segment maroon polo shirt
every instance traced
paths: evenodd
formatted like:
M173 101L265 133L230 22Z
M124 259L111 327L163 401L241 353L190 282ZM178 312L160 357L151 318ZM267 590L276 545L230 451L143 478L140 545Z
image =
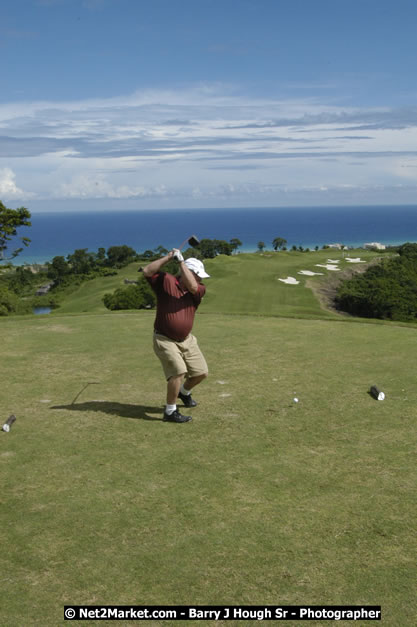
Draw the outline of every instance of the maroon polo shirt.
M157 298L157 309L154 327L155 331L176 341L182 341L188 336L192 329L195 313L205 293L206 289L205 285L199 284L198 288L198 292L194 295L185 288L182 288L177 278L169 273L160 272L155 274L147 279L155 293Z

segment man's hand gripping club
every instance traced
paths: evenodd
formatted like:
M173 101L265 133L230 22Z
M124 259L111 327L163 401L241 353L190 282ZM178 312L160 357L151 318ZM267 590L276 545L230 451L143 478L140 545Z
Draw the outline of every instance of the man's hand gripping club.
M193 273L186 265L183 257L179 249L172 249L168 254L154 261L153 261L143 268L143 272L144 276L149 278L160 271L163 266L174 257L180 264L181 275L180 279L184 287L193 294L196 294L198 290L198 281Z
M179 262L183 262L184 260L184 259L179 249L174 249L176 248L172 249L173 257L174 258Z

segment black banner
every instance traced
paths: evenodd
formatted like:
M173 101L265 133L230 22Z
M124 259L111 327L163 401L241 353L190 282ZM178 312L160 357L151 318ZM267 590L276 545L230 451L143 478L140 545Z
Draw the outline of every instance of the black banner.
M331 621L348 620L356 621L381 620L381 606L239 606L121 606L73 606L64 606L64 620L127 620L131 621L150 620L195 620L209 620L214 621L223 620L259 620L277 620L296 621L307 620L327 620Z

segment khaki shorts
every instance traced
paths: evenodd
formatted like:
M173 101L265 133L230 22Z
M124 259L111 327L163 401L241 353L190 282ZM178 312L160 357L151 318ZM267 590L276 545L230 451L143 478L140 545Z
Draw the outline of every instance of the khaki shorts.
M208 367L205 359L198 345L196 338L191 333L183 342L178 342L158 333L154 333L153 346L155 353L160 360L167 380L173 376L177 376L183 374L187 374L189 378L208 373Z

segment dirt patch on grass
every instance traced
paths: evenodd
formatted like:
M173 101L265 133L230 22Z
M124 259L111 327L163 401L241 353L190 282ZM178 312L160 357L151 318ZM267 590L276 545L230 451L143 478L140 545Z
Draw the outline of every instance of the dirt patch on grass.
M53 325L48 325L47 329L48 333L49 331L59 333L72 333L73 329L67 326L60 324L51 324Z
M347 268L341 272L336 274L330 274L323 280L319 283L311 278L306 281L306 287L310 288L318 300L322 309L338 314L338 315L351 317L351 314L340 310L336 308L335 301L337 290L342 282L351 278L355 275L364 273L371 266L379 264L383 258L377 257L366 263L360 264Z

